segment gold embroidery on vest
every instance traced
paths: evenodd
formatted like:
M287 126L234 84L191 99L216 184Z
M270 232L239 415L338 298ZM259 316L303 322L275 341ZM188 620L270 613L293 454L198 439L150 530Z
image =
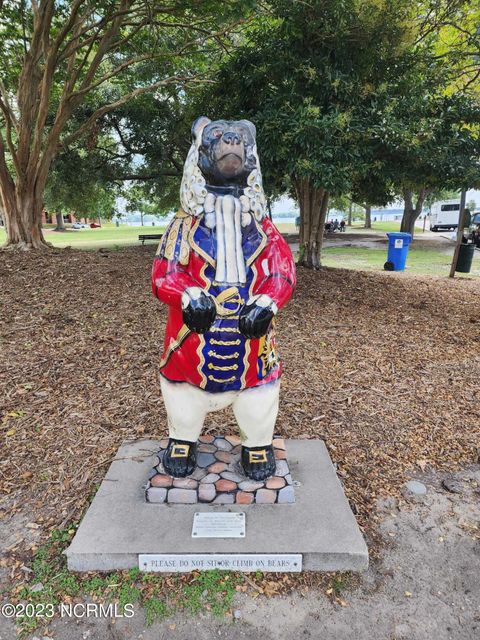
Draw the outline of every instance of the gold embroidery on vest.
M218 366L211 363L208 363L208 369L219 371L227 371L238 370L239 366L238 364L221 366L219 364Z
M220 354L213 350L211 350L207 353L210 357L214 357L218 359L225 360L236 358L238 358L240 354L237 352L228 355L224 355Z
M211 381L221 383L225 383L232 382L236 380L236 377L234 376L229 378L223 379L219 379L213 376L214 375L209 375L208 378Z

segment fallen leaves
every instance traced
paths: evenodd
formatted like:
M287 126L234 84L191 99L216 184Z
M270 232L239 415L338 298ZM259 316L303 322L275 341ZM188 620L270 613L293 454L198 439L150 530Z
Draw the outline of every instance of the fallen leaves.
M396 495L411 469L448 469L477 460L480 435L478 384L480 377L479 324L468 319L478 317L479 282L378 273L328 269L313 273L299 268L296 298L278 315L278 343L285 368L277 430L285 438L324 439L344 485L345 492L362 528L371 537L375 531L373 512L377 496ZM0 303L5 310L0 319L1 358L0 363L0 439L3 448L0 463L0 481L9 508L21 509L30 521L41 522L44 532L80 517L124 438L166 436L167 427L158 378L158 366L163 340L167 309L150 295L150 272L154 246L99 253L78 251L0 255ZM208 416L205 428L212 432L237 432L233 414L228 411ZM261 583L261 589L267 593L274 587Z
M425 472L427 465L427 460L423 459L420 459L416 461L417 466L421 469L422 472Z

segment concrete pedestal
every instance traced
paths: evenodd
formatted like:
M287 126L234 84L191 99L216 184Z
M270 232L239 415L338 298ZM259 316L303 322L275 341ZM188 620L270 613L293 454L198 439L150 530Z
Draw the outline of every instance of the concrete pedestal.
M302 554L303 570L326 571L364 570L368 565L368 550L339 482L324 443L318 440L286 440L286 449L295 489L295 502L291 504L164 504L152 505L145 502L145 488L159 448L159 441L139 440L124 443L120 448L78 530L70 546L66 551L69 569L79 571L127 569L138 566L139 554ZM241 539L206 538L191 538L194 513L199 511L222 512L244 511L246 519L246 536Z

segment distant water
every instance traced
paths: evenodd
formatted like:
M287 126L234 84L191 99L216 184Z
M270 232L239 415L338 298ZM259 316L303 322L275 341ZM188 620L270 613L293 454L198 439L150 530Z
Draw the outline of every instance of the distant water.
M372 220L381 221L401 220L401 212L395 211L382 210L378 211L372 210ZM145 215L143 222L144 226L165 226L175 214L171 213L166 216L159 216ZM122 218L120 222L122 225L133 226L141 226L141 217L135 213ZM296 215L285 217L273 214L273 221L277 224L290 224L294 225L296 220ZM329 220L342 219L342 215L331 212L328 218Z
M289 217L280 217L273 215L272 217L274 222L277 224L295 224L296 217L295 216Z
M173 214L169 214L164 217L159 216L145 215L143 221L144 226L163 226L168 223ZM135 213L127 216L122 217L121 222L122 225L133 226L141 226L141 217ZM277 224L295 224L296 216L280 217L273 215L273 221Z
M164 226L171 218L173 214L169 214L165 216L161 216L145 215L143 219L143 226ZM141 226L142 223L141 216L137 214L132 214L127 216L123 216L119 224L130 226Z
M376 221L390 221L401 220L402 216L402 210L372 210L371 215L373 221L376 217ZM295 224L296 216L286 217L279 217L274 214L273 217L273 221L277 224L286 223ZM341 213L331 212L330 213L327 219L332 220L338 219L340 221L343 217L346 221L347 216L342 216Z

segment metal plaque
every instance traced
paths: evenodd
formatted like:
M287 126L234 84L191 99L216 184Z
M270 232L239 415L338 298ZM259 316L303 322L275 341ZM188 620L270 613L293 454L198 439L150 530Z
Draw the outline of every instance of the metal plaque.
M302 554L210 554L204 553L202 554L139 554L139 570L147 572L187 572L197 570L211 570L215 569L245 572L259 571L266 572L300 572L302 568Z
M246 534L245 513L241 512L196 512L193 519L192 534L192 538L244 538Z

